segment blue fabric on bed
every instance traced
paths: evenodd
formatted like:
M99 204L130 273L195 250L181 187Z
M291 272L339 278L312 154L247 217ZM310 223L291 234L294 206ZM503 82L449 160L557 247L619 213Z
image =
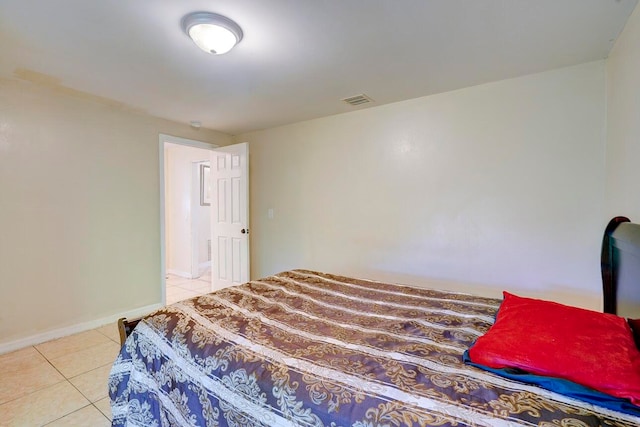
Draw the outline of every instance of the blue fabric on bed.
M599 406L637 416L640 416L640 407L634 405L625 399L614 397L570 381L563 379L532 374L515 368L510 368L496 369L475 363L471 361L468 350L463 353L463 359L464 363L509 379L516 380L524 383L536 385L542 388L567 396L582 400Z

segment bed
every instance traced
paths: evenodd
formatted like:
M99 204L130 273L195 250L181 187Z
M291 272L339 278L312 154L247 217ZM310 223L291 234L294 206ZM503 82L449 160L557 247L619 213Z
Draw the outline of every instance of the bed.
M626 413L488 372L464 362L465 351L492 327L502 300L465 294L370 281L307 270L293 270L174 304L145 317L132 329L128 321L121 322L125 342L109 376L113 426L352 426L356 427L399 426L520 426L571 427L602 426L625 427L640 426L640 413ZM607 311L617 311L615 293L633 301L638 291L628 291L626 286L638 282L640 236L640 226L618 218L611 221L603 237L602 266ZM640 317L640 311L625 315Z

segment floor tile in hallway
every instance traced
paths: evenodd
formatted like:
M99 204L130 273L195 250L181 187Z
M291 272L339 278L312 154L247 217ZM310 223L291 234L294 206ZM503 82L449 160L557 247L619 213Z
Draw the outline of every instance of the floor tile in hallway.
M205 294L211 292L211 278L210 273L206 273L206 274L196 279L189 279L170 274L167 275L166 284L166 304L169 305L182 300Z

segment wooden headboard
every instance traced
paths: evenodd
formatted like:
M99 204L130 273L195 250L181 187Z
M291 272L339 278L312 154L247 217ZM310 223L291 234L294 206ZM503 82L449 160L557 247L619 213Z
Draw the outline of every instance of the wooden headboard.
M603 283L604 312L611 313L631 319L640 319L640 224L631 223L627 217L614 217L607 226L603 238L601 261L601 267ZM636 340L640 347L640 322L629 321L635 328Z

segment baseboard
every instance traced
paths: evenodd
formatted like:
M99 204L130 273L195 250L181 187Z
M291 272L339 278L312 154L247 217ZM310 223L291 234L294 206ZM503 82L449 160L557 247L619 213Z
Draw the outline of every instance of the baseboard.
M207 271L211 266L211 261L205 261L207 262L200 263L198 267L199 267L199 270L200 274Z
M150 313L162 307L162 304L153 304L144 307L90 321L62 328L52 330L22 338L14 341L0 343L0 354L6 353L26 347L40 344L44 342L93 329L106 325L110 323L115 323L119 318L124 317L131 318L140 317Z
M190 272L186 272L178 270L171 269L167 269L166 271L168 275L169 274L175 275L179 277L190 279L192 278L192 274Z

